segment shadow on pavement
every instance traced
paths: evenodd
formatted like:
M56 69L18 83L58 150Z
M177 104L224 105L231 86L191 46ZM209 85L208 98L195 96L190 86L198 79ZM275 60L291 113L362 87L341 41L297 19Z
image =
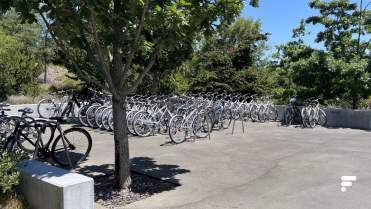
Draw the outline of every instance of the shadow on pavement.
M96 165L88 165L74 170L78 173L94 178L95 197L96 201L108 201L110 202L119 199L123 202L128 203L135 201L135 199L141 199L148 196L165 191L172 190L180 185L179 181L176 177L176 175L192 172L189 170L180 168L179 165L161 164L157 164L156 161L149 157L136 157L131 159L131 171L132 169L131 178L132 182L129 189L119 190L114 187L114 165L110 164ZM123 198L130 198L123 201Z
M156 161L153 160L153 158L145 157L136 157L131 159L131 170L136 172L150 176L156 178L173 183L174 184L180 185L179 180L174 177L177 175L191 172L190 170L181 168L177 165L161 164L156 164Z
M135 157L131 159L131 168L132 172L134 172L154 178L169 182L173 184L180 185L179 181L176 177L176 175L192 172L190 170L181 168L179 165L161 164L157 164L153 158L147 157ZM103 177L113 176L114 172L114 164L103 164L101 165L88 165L75 169L76 172L96 179Z

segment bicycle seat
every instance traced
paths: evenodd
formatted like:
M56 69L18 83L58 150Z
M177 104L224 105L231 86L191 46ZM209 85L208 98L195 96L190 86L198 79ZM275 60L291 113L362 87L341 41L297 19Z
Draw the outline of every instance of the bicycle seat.
M18 112L21 112L25 114L32 114L34 111L30 108L26 107L28 108L19 109Z
M18 112L25 113L26 114L30 114L34 112L31 108L22 108L24 109L19 109Z

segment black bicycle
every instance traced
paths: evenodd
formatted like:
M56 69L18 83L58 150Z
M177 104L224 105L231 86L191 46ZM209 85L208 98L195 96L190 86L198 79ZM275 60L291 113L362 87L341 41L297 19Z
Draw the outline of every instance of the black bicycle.
M51 97L40 100L37 106L37 110L40 117L43 118L60 117L64 117L77 116L76 112L74 111L79 108L80 108L81 105L74 90L63 90L65 91L60 91L55 94L50 94L50 96Z
M64 167L68 167L72 168L86 159L90 152L92 145L92 140L90 134L85 130L81 128L75 127L64 130L62 130L61 123L64 119L61 117L55 117L50 120L45 120L41 119L28 122L21 120L16 121L14 132L7 138L2 151L22 152L29 154L34 158L45 160L51 159L58 164Z
M294 97L291 97L288 105L284 114L284 118L283 119L282 124L288 126L294 124L302 124L302 119L301 112L297 104L296 100L296 96L292 96Z

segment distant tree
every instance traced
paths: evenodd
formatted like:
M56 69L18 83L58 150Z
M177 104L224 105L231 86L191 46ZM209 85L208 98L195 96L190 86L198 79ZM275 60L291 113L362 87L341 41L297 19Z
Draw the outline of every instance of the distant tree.
M318 33L315 41L324 43L327 51L333 58L335 71L339 71L340 75L338 77L340 81L339 85L343 86L344 96L352 98L352 107L357 108L358 101L362 98L367 98L371 93L371 83L370 76L371 71L367 68L367 64L370 58L370 20L370 13L367 9L368 3L365 7L362 0L360 4L352 3L348 0L333 0L329 1L313 0L308 4L311 8L319 10L320 14L316 16L309 17L305 22L324 26L324 30Z
M337 75L336 72L331 70L329 64L329 55L323 51L314 49L308 46L304 42L304 38L308 33L306 32L304 19L303 19L298 27L293 29L293 34L292 36L293 40L285 44L278 46L278 50L274 57L279 60L279 62L276 70L281 76L280 84L283 88L281 98L285 101L289 97L295 94L301 99L303 100L311 98L318 98L322 100L329 99L339 96L339 92L335 90L336 86L335 83Z
M20 93L25 94L34 94L38 92L37 77L42 73L44 46L42 41L41 28L38 24L21 24L21 19L14 11L10 10L0 16L0 94L0 98L3 99L8 95Z
M251 18L245 19L239 18L235 21L226 27L219 29L216 33L211 36L206 36L200 43L200 50L196 51L194 57L191 71L190 84L191 91L241 91L247 93L256 93L247 82L249 82L249 68L258 65L263 56L264 51L267 47L266 42L269 34L263 34L261 30L261 25L260 21L255 21Z

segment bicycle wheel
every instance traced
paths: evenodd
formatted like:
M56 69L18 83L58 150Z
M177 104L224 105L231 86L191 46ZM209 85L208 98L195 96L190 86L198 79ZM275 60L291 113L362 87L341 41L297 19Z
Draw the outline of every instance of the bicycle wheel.
M303 107L301 111L302 123L304 128L309 127L310 127L309 120L309 116L308 109L305 107Z
M308 109L309 112L308 121L309 126L312 128L313 128L317 125L317 121L315 111L312 107L309 111Z
M252 121L253 122L259 121L258 120L259 116L258 111L258 107L255 105L253 105L250 110L250 117Z
M205 112L201 112L197 114L192 123L192 127L194 135L199 138L205 138L209 136L211 127L209 123L210 119L208 118L208 114Z
M36 147L36 142L38 138L38 134L37 130L34 126L34 124L48 123L48 121L42 119L38 119L28 123L29 127L25 127L22 131L22 135L18 136L20 137L17 141L17 143L20 149L24 150L26 152L30 153L34 152L34 151ZM51 127L47 125L41 134L41 140L39 146L43 147L47 140L51 138L52 132L53 132Z
M97 105L94 105L90 107L89 107L86 113L87 118L87 122L90 127L93 128L98 128L97 124L95 122L96 115L95 114L96 110L101 106Z
M168 115L165 113L163 114L162 114L158 122L159 122L159 130L160 134L166 134L168 131L168 124L169 120L170 120Z
M225 109L221 114L221 120L222 126L224 129L228 129L232 121L232 113L230 109ZM238 114L240 114L239 112Z
M105 106L100 106L102 107L97 108L95 112L95 124L99 127L97 128L101 128L103 126L102 123L103 123L102 120L104 110L108 107Z
M277 121L278 117L278 109L277 111L276 107L272 106L269 107L269 111L268 114L269 120L273 121Z
M4 143L2 145L1 150L2 154L3 152L7 152L16 154L20 156L25 156L23 157L31 156L29 155L33 152L26 151L20 147L18 142L20 139L20 137L17 137L17 135L13 133L5 139Z
M134 117L133 118L133 128L135 133L139 136L145 137L150 135L153 127L151 125L153 122L153 120L151 116L148 112L144 111L143 111L136 113Z
M320 109L318 111L318 125L323 126L325 126L327 123L327 116L324 110Z
M14 153L17 147L17 142L16 144L17 139L16 139L15 135L11 134L13 135L8 136L5 140L1 147L1 153L8 152Z
M108 117L108 127L109 127L108 131L113 131L114 129L114 124L113 113L111 110Z
M7 117L0 117L0 135L3 136L9 135L9 134L13 131L10 123L10 119Z
M169 127L169 134L170 138L174 143L179 144L185 141L186 139L186 129L183 124L184 117L180 115L176 115L170 120Z
M292 112L291 112L288 108L285 112L283 120L283 125L284 125L288 126L292 124L293 120Z
M59 107L58 106L54 101L53 99L47 98L49 99L44 99L39 102L37 108L38 113L41 119L42 118L49 118L57 116Z
M247 105L246 104L242 104L240 108L241 112L241 116L244 121L248 121L250 116L249 117L249 112L248 108L249 109Z
M102 118L102 128L105 130L109 131L111 129L110 126L110 117L112 114L112 108L107 108L104 112Z
M103 110L101 118L101 120L99 128L104 130L108 130L109 128L108 119L109 115L112 110L112 108L111 107L107 107L107 108Z
M238 107L239 108L234 108L232 112L231 110L232 114L232 118L235 120L241 119L240 118L241 114L240 116L240 108Z
M130 134L135 135L136 135L136 134L133 127L133 121L134 115L139 111L132 110L134 111L130 111L127 115L127 127Z
M64 131L63 134L65 138L65 144L67 149L65 149L61 135L58 136L53 143L51 151L54 161L60 165L65 167L71 165L69 164L68 155L70 159L72 166L75 166L86 159L90 152L92 144L92 140L90 134L86 130L79 128L72 128Z
M259 122L260 122L262 123L266 121L265 107L262 105L261 105L258 110L258 118Z
M91 106L89 105L85 105L81 107L78 112L78 118L80 123L85 126L89 126L88 122L87 121L86 113L88 109Z

